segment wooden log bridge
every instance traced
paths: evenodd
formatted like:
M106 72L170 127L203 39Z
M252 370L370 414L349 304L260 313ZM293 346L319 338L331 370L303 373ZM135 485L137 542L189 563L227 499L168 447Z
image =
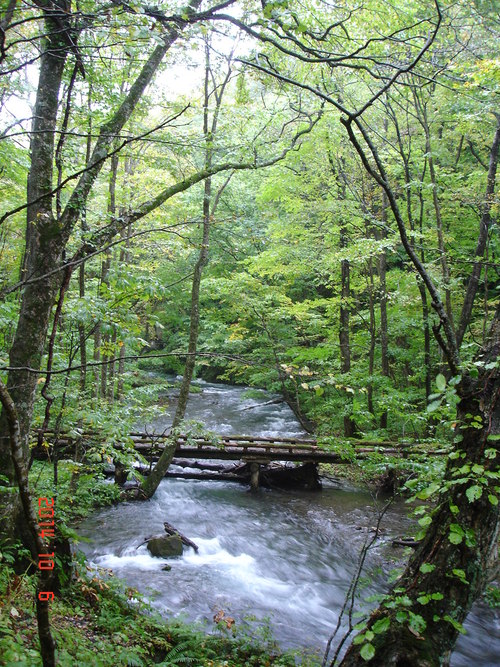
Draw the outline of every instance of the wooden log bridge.
M213 440L206 437L181 434L177 438L176 459L210 459L256 461L264 463L275 461L286 461L340 464L353 462L351 457L338 451L328 451L314 439L233 435L216 435ZM364 458L371 453L377 453L382 455L407 457L413 454L444 454L447 450L442 449L429 451L428 447L423 447L417 444L397 444L389 442L371 441L351 441L347 444L354 445L356 458ZM153 434L141 432L135 432L130 434L135 449L143 455L160 453L171 438L170 434ZM343 442L339 438L339 446Z
M314 439L233 435L218 435L211 439L182 434L177 437L177 445L174 456L180 464L182 459L205 460L212 459L242 461L248 466L250 473L250 485L253 491L258 488L263 467L273 462L294 462L303 464L307 488L320 488L320 484L317 472L317 465L321 463L340 464L353 463L353 457L341 451L328 451ZM355 459L362 459L374 453L382 456L396 456L405 458L409 456L447 453L445 449L431 450L427 447L414 444L396 444L389 442L376 442L358 441L348 443L354 446ZM137 432L130 434L135 450L146 456L159 455L172 436L166 435L156 435Z
M405 458L417 455L444 454L448 451L442 448L429 450L429 446L414 444L396 444L389 442L350 441L346 448L351 450L351 454L347 455L341 451L329 451L318 444L317 440L288 437L274 437L235 435L214 435L210 437L205 435L181 434L176 436L176 448L174 456L176 460L212 460L242 461L249 466L251 487L258 488L261 467L274 462L293 462L317 466L319 463L342 464L353 463L352 450L353 445L356 459L362 459L374 453L382 456L396 456ZM129 434L132 448L151 461L159 456L167 444L171 442L173 437L168 431L160 434L137 431ZM63 448L74 444L75 438L61 432L57 437L58 447ZM100 438L98 433L82 433L81 440L94 442ZM56 436L53 432L46 431L44 437L50 441ZM117 449L128 449L127 445L113 445ZM340 447L343 442L339 440Z

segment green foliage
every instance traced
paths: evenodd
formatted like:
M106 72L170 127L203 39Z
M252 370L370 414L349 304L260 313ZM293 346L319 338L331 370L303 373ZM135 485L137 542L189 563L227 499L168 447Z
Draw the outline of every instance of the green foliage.
M31 470L30 477L32 496L57 497L57 509L58 529L63 533L71 534L75 538L73 527L76 520L87 516L93 509L115 503L120 499L120 489L116 485L107 483L104 475L98 466L91 466L67 460L63 460L58 463L58 484L54 486L52 466L45 462L35 461Z

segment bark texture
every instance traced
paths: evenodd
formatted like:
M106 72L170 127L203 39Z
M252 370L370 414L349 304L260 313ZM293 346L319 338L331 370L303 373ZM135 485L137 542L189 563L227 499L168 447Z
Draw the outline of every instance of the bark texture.
M10 354L10 365L14 370L9 371L8 388L17 410L20 429L20 442L26 459L28 454L28 439L38 378L52 309L60 286L60 275L53 270L62 265L65 248L71 233L83 210L90 191L106 159L113 140L127 122L165 55L178 36L180 29L168 29L161 42L150 55L126 97L110 120L101 129L89 162L60 217L54 214L54 199L53 180L58 104L63 73L68 56L75 52L70 4L63 0L40 3L45 19L45 35L41 58L31 142L31 162L27 188L27 214L26 247L21 277L28 281L24 289L16 332ZM7 418L4 410L0 419L0 464L12 487L15 476L9 450ZM191 8L197 7L202 0L193 0Z
M500 145L500 115L498 115L496 129L490 153L486 190L481 212L480 224L478 238L475 253L475 259L472 272L469 278L462 308L457 334L457 344L460 346L471 317L474 301L478 290L483 264L483 260L487 244L488 236L491 224L491 207L493 203Z
M0 400L8 426L10 451L13 467L15 471L23 513L21 529L27 539L33 560L38 563L39 555L46 554L50 551L43 542L39 534L37 520L33 508L28 479L28 470L20 436L20 424L15 405L4 383L0 379ZM52 587L50 571L41 569L39 573L39 584L36 590L36 607L38 630L43 667L55 667L55 644L51 632L48 601L41 600L38 594L42 591L51 591Z
M487 581L488 569L498 541L499 511L497 484L499 452L498 440L494 439L500 432L500 373L496 363L500 350L500 307L496 313L485 348L478 359L482 364L477 379L465 374L458 388L460 399L457 414L457 446L448 462L444 482L434 495L438 503L425 536L410 560L403 575L396 583L387 599L370 617L367 629L372 630L380 620L389 619L389 628L369 639L376 652L369 664L384 667L436 666L447 665L462 624L475 600L479 597ZM345 667L366 665L360 651L365 641L350 647L341 664ZM426 625L417 629L411 622L410 612L421 617Z

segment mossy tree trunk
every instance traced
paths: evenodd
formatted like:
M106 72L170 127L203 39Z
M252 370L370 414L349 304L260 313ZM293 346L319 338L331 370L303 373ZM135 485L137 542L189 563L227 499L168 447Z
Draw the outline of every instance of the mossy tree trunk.
M342 667L353 667L367 664L365 657L375 652L368 664L386 667L447 665L462 624L474 602L484 589L490 564L497 546L500 513L498 500L500 412L500 372L498 366L498 356L500 352L500 306L491 327L487 345L477 360L481 364L478 378L465 374L457 388L460 399L457 414L456 446L448 461L446 473L442 483L429 488L429 496L437 501L437 506L429 517L430 523L420 545L412 556L402 576L379 607L371 616L358 644L352 644L342 662Z
M19 422L19 437L24 456L28 457L28 440L38 379L52 310L60 287L61 274L53 271L63 265L65 248L84 207L90 192L108 156L111 144L129 119L167 52L187 23L180 22L178 28L166 28L161 41L147 59L125 98L109 121L102 126L87 165L60 215L55 215L54 166L58 109L62 78L68 57L73 54L78 66L84 71L77 45L76 17L71 12L70 4L63 0L55 0L50 2L39 3L44 17L44 35L40 60L40 68L31 137L31 161L27 187L27 211L26 246L21 275L25 283L16 330L9 357L10 367L7 388L17 410ZM9 536L19 535L22 520L14 486L15 476L10 453L7 417L4 409L0 418L0 466L13 492L1 494L2 512L2 524ZM202 0L191 0L190 12L200 4Z

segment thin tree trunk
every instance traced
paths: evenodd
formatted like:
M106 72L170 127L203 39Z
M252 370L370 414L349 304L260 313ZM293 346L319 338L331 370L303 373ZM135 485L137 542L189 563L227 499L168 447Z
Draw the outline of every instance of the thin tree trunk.
M435 169L434 158L432 152L432 145L430 129L428 121L426 104L419 97L414 89L415 107L418 119L424 131L426 146L426 152L429 169L429 175L432 188L432 198L436 221L436 228L440 258L444 287L446 312L450 325L454 330L454 324L450 282L451 278L444 239L444 229L439 198L438 184Z
M85 326L80 322L78 326L80 357L80 378L79 385L80 393L83 394L86 388L87 368L87 360L86 337ZM85 297L85 265L83 262L79 268L79 297L84 300Z
M116 394L117 401L123 397L124 380L125 365L126 347L124 341L121 341L119 357L118 374Z
M415 232L415 220L413 214L411 191L412 177L410 160L411 150L411 130L407 110L407 125L405 129L405 134L408 138L408 146L406 151L397 115L394 111L388 95L386 106L390 113L397 136L399 152L404 166L406 205L408 221L411 231ZM425 394L426 404L431 393L431 343L429 309L426 288L418 274L416 278L422 305L422 316L424 339ZM420 212L419 217L420 237L423 238L423 220L425 207L422 188L419 188L419 194ZM425 265L425 253L422 245L420 254L421 264ZM424 182L426 166L425 163L420 182ZM415 252L414 243L411 243ZM458 153L457 162L459 157Z
M194 270L191 297L190 324L188 350L177 406L173 421L172 428L176 428L184 417L188 399L190 386L195 366L200 316L199 311L200 288L203 270L208 261L211 221L220 199L223 190L228 184L232 174L230 174L215 198L214 205L211 211L212 177L206 177L204 184L203 209L203 227L201 248ZM209 171L212 166L214 149L213 142L216 135L219 115L223 96L231 75L231 56L228 61L228 70L225 78L219 89L216 85L213 91L215 103L211 124L209 124L209 112L210 94L209 85L213 74L210 63L210 48L207 41L205 47L204 109L203 120L203 132L205 140L205 170ZM142 490L146 497L151 497L165 474L174 455L175 447L166 447L154 469L142 486Z
M112 158L110 164L110 170L108 190L108 206L107 208L110 221L114 218L116 213L116 186L118 167L119 162L117 153ZM100 394L102 398L109 398L112 390L107 386L114 381L112 379L114 371L111 367L113 363L112 361L108 364L103 364L101 371L101 381ZM101 286L109 287L109 272L111 268L112 258L112 254L109 249L102 264L101 282ZM109 334L105 333L102 337L101 345L102 349L101 354L105 357L114 357L114 350L110 349L111 338Z
M199 308L200 288L203 270L208 261L209 240L210 232L210 213L209 209L211 189L211 178L205 180L203 207L203 233L201 249L193 274L193 279L191 296L190 323L188 350L180 392L172 427L177 427L184 417L188 399L190 386L196 361L196 355L200 317Z
M487 183L484 201L482 206L478 239L474 255L475 259L472 272L468 282L461 313L457 334L457 345L461 345L465 332L470 320L475 297L477 292L483 264L483 258L487 243L489 231L491 224L491 208L494 198L496 174L497 172L500 141L500 113L497 117L497 125L490 153Z
M376 336L376 322L374 296L375 289L374 286L374 271L372 258L370 257L368 261L369 273L369 326L370 336L369 359L369 381L367 385L367 406L370 413L375 416L374 402L373 397L373 377L375 362Z
M388 338L387 296L387 290L386 279L387 267L386 252L385 249L379 254L378 261L379 287L380 326L381 365L381 372L384 377L389 377ZM382 213L382 220L385 226L387 223L387 215L388 203L387 196L383 192ZM386 429L388 425L388 420L387 411L383 410L380 417L380 428ZM377 235L379 239L385 239L387 235L385 228L381 233Z
M421 298L422 308L422 315L424 338L424 355L425 377L425 389L426 403L432 392L431 367L431 339L429 322L430 320L429 316L430 314L427 297L427 293L424 286L420 280L418 280L418 287Z
M187 357L176 410L173 421L173 428L177 427L184 417L189 396L189 391L196 362L196 356L200 318L199 307L201 281L204 268L208 261L211 221L220 198L221 190L217 195L214 205L211 211L212 183L212 178L208 177L204 183L203 208L202 212L203 220L202 242L199 255L193 273L190 314L190 325ZM231 65L229 59L228 72L218 92L216 86L213 92L216 100L211 123L209 122L210 84L213 74L211 69L209 45L206 41L205 48L204 108L203 123L203 132L205 140L205 170L211 170L213 160L213 143L216 135L219 113L221 107L223 95L231 74ZM229 178L223 186L223 190L228 183Z
M100 373L101 367L99 364L101 356L101 349L102 339L101 326L98 322L95 327L94 335L94 339L93 360L95 364L93 368L93 380L94 384L93 389L93 396L98 402L100 391Z
M115 392L115 373L116 363L115 359L116 357L115 352L116 348L117 336L116 328L115 326L111 339L111 344L113 355L108 367L108 379L107 398L110 403L114 402Z
M349 373L351 369L350 328L350 264L348 260L343 259L341 262L341 295L339 319L339 336L341 364L341 372L345 374ZM356 429L354 421L351 414L345 414L343 420L345 437L354 437ZM345 226L341 225L340 232L340 248L345 248L347 244L346 231ZM349 411L352 412L352 398L349 402Z
M99 358L104 361L108 355L109 334L102 332L102 323L98 323L99 352ZM101 273L100 286L104 285L109 286L109 277L108 275L111 263L111 252L108 250L101 264ZM103 363L100 369L100 385L98 389L97 395L103 398L106 398L107 388L107 375L108 367L107 363Z

